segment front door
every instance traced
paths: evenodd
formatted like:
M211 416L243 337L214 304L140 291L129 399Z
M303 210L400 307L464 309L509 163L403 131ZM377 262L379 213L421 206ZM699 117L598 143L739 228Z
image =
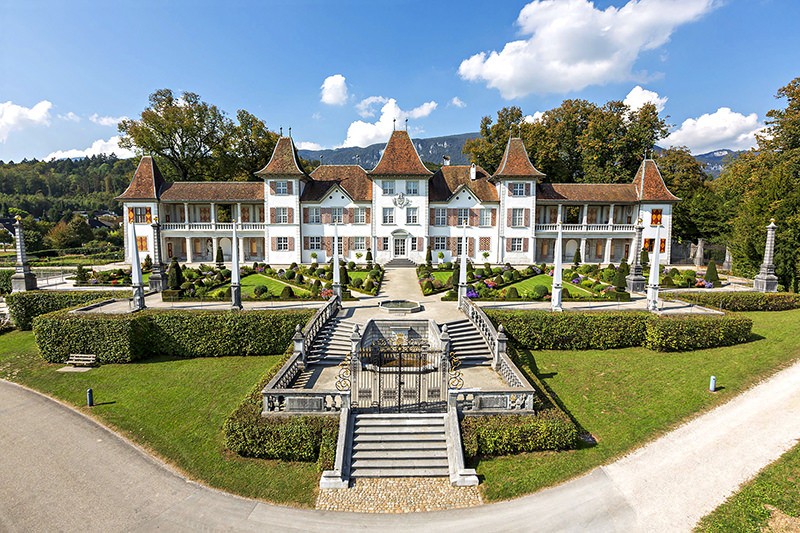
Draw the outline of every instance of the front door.
M394 238L394 257L402 257L406 256L406 238Z

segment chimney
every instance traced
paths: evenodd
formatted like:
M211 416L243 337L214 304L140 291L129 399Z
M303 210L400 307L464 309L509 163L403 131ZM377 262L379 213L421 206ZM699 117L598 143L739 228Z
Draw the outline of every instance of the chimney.
M473 181L477 179L476 170L476 166L473 162L470 167L470 180L472 180Z
M449 166L450 164L450 157L447 155L443 155L442 160L442 166Z

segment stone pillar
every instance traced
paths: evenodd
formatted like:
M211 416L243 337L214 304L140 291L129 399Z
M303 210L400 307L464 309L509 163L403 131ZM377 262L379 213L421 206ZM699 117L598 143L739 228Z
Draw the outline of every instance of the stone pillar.
M656 233L649 279L647 287L647 306L649 311L658 311L658 296L660 281L660 244L661 226L656 226Z
M551 310L559 312L563 310L562 305L562 254L563 256L562 248L563 232L562 225L559 221L557 237L554 248L554 267L552 285L551 306Z
M467 294L467 255L468 251L467 232L467 227L466 223L463 227L462 246L462 251L460 259L460 265L458 287L458 305L460 309Z
M216 257L217 251L219 244L218 238L216 236L212 236L212 252L211 257L209 260L210 262L215 263L216 261ZM223 259L224 261L224 256Z
M581 238L580 243L580 253L582 262L585 263L587 262L586 251L587 239L585 238Z
M642 245L642 236L643 232L642 219L638 219L635 229L635 235L632 246L633 250L633 255L631 263L631 270L628 276L626 276L626 287L629 293L638 292L643 292L645 288L645 279L642 273L643 271L640 252Z
M704 264L704 239L700 238L697 245L694 258L694 265L697 267L702 267Z
M210 212L211 222L213 226L213 229L216 229L216 204L212 202L210 204Z
M14 224L16 247L16 256L15 273L11 276L12 293L38 289L36 277L30 270L27 260L26 250L24 240L24 235L20 216L17 216Z
M241 301L240 269L239 256L239 240L237 236L237 223L234 218L232 226L232 238L231 243L232 247L231 254L231 259L232 263L231 270L231 305L233 310L241 310L243 307Z
M338 240L338 224L334 224L334 232L332 252L333 254L333 260L332 264L333 272L332 286L334 294L341 300L342 294L339 259Z
M495 352L493 356L492 368L496 371L500 368L500 359L501 355L505 355L507 348L507 337L504 330L504 328L501 323L498 327L498 332L497 343Z
M729 248L726 245L725 254L725 259L722 265L723 270L731 271L732 267L732 259Z
M153 237L153 259L152 272L148 282L150 290L154 290L160 292L167 288L167 281L166 270L163 262L162 253L161 226L156 218L152 225ZM189 248L187 246L187 260L190 254Z
M185 229L188 230L190 221L189 216L189 205L188 203L184 203L184 219Z
M145 300L143 279L135 230L135 224L131 224L131 232L132 251L131 264L132 298L132 306L134 311L145 309Z
M307 355L305 351L305 337L302 331L300 324L296 324L295 332L292 338L293 344L293 355L299 355L301 359L303 368L305 368L307 363Z
M186 263L192 263L193 261L192 252L193 254L192 247L192 239L191 237L187 237L185 238L185 242L187 253Z
M358 323L354 327L354 328L350 338L351 342L351 353L353 357L357 357L359 351L361 346L362 335Z
M613 243L611 238L607 238L606 241L604 249L604 263L607 265L611 263L611 257L612 247Z
M767 227L767 236L765 248L764 259L761 266L759 274L754 278L754 289L761 292L777 292L778 279L775 274L774 257L775 233L777 227L774 219L770 219L770 223Z
M588 222L588 204L583 204L582 209L582 224L585 228L587 226Z
M447 324L443 324L442 329L440 334L440 338L442 342L442 356L449 359L449 355L451 348L451 338L449 332L449 328Z
M613 226L615 222L614 221L614 214L615 204L611 204L609 208L609 218L608 222L609 226Z

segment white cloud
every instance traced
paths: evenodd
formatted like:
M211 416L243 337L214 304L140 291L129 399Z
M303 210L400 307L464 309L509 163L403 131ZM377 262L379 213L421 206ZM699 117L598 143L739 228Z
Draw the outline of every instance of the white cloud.
M96 124L103 126L116 126L120 122L128 118L127 116L114 117L110 116L99 116L96 112L89 117L90 121Z
M301 150L322 150L324 147L318 143L306 141L301 141L296 144L297 148Z
M423 118L429 115L437 108L438 104L434 101L430 101L408 111L401 110L394 98L386 98L378 96L368 98L357 105L357 109L365 102L370 100L370 105L379 102L383 102L380 116L376 122L372 123L359 120L351 123L347 132L347 137L341 146L345 147L358 146L364 147L373 144L386 141L395 127L393 120L397 120L396 127L402 127L402 122L407 118L414 119ZM363 109L369 110L369 107Z
M620 8L611 6L603 10L597 9L591 0L533 0L522 9L516 22L525 39L506 43L501 51L481 52L461 62L458 72L462 79L485 82L488 87L498 89L505 99L519 98L532 93L560 93L582 89L588 86L646 78L646 73L633 73L634 64L642 52L657 49L669 41L671 35L679 26L698 19L716 7L718 0L631 0Z
M644 89L641 86L637 85L627 94L623 102L625 104L629 106L632 110L637 111L647 103L653 103L659 113L663 110L668 98L669 97L660 97L658 93L656 92Z
M7 139L9 134L12 130L18 130L30 125L42 125L49 126L50 122L50 110L52 107L52 103L46 100L42 100L30 108L15 104L10 101L0 103L0 142L4 143Z
M324 81L321 87L321 101L326 104L331 105L343 105L346 103L348 96L348 90L345 77L340 74L336 74L327 77Z
M366 118L375 116L375 104L384 104L388 102L388 98L381 96L370 96L357 104L356 107L358 114L362 117Z
M537 122L541 120L545 112L537 111L532 115L527 115L523 117L523 121L526 123L533 123Z
M451 99L450 104L451 105L455 107L462 108L466 107L467 104L458 97L456 96Z
M121 137L117 136L113 136L107 140L100 139L93 142L91 146L83 150L79 149L61 150L53 152L47 155L44 160L71 158L88 157L103 154L109 155L113 153L119 158L123 159L126 158L134 157L135 153L131 150L119 147L118 143Z
M81 121L81 117L76 114L75 113L71 111L67 113L62 115L62 114L57 115L58 118L62 120L74 122L79 122Z
M665 139L664 144L668 146L686 146L695 154L709 152L716 149L728 148L734 150L743 150L748 149L756 145L755 135L765 126L758 121L758 115L754 113L746 115L735 112L726 107L721 107L716 112L704 114L697 118L690 118L685 120L678 129L674 131Z

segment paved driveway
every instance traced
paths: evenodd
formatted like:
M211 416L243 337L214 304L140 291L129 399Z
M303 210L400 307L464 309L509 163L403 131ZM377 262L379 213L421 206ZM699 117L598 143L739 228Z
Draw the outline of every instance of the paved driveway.
M742 395L670 433L630 455L566 484L515 500L463 510L420 514L396 515L347 514L294 509L239 498L189 482L122 439L77 412L40 395L0 380L0 531L155 531L227 530L232 531L433 530L494 531L689 531L699 518L717 506L744 481L789 448L800 438L800 362Z

